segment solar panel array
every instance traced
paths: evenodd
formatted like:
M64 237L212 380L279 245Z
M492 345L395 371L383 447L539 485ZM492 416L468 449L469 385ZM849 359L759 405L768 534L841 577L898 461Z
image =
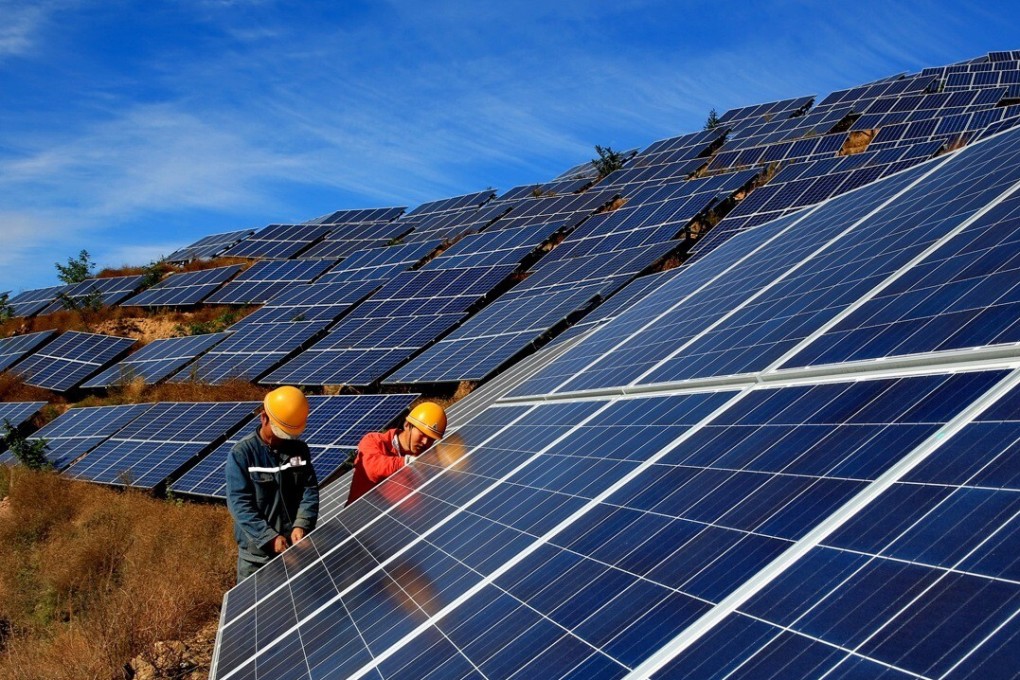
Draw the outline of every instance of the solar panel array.
M157 284L123 302L122 306L156 307L161 306L191 306L199 304L226 282L243 270L239 264L198 271L172 274Z
M136 352L82 384L83 389L102 388L129 383L134 380L141 379L147 384L155 384L165 379L215 345L228 337L230 333L223 332L156 340L149 343Z
M647 186L633 190L623 207L591 216L536 265L533 275L499 298L495 302L388 380L393 383L426 383L484 379L547 334L609 296L644 269L683 245L676 237L686 237L688 227L694 219L753 180L757 171L745 172L663 186ZM487 232L474 239L500 232Z
M428 452L324 523L304 542L226 594L211 678L265 677L488 677L625 678L1013 677L1020 662L1020 520L1020 415L1020 263L1015 249L1020 189L1020 128L737 235L689 265L656 277L655 285ZM929 87L914 81L901 92Z
M333 261L329 260L306 261L302 260L263 260L256 263L223 286L204 301L210 304L235 304L248 305L265 303L276 295L297 284L310 283L333 265Z
M515 268L514 264L501 266L405 272L399 274L332 328L326 337L260 381L265 384L323 385L331 384L371 385L461 321L470 307L476 304L507 278Z
M215 257L234 245L254 234L254 230L245 229L206 236L191 244L174 252L165 258L168 263L184 263L200 259Z
M26 384L64 393L78 386L94 373L122 355L135 343L135 339L74 331L69 331L61 334L17 363L11 370L23 379Z
M0 371L6 370L21 359L37 350L41 345L56 335L56 331L48 330L0 339Z
M309 400L310 411L307 426L300 439L309 445L315 471L320 484L326 482L344 465L365 433L381 430L391 424L420 395L414 394L389 395L311 396ZM258 426L256 421L247 421L238 432L176 481L173 486L174 492L221 498L226 496L225 466L230 451L234 444Z
M131 421L151 408L152 404L132 404L126 405L72 408L37 431L28 440L46 442L45 457L57 470L62 470L116 433ZM0 457L0 462L13 463L13 458L9 453Z
M74 478L112 485L127 486L151 490L162 484L204 453L215 443L233 432L256 406L256 402L162 402L153 405L128 423L121 429L67 469L66 473Z

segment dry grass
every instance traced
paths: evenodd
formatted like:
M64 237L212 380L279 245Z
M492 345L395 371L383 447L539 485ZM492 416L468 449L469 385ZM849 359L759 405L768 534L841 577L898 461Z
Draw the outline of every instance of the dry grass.
M852 131L841 149L837 155L842 156L858 154L866 150L878 131L877 129L866 129L868 130Z
M0 402L23 401L46 401L63 402L62 398L47 390L25 384L22 378L10 372L2 372L0 376Z
M77 403L78 406L103 406L140 403L167 402L248 401L261 401L270 388L262 387L241 379L232 379L221 385L210 385L202 382L164 383L153 385L146 384L143 379L139 378L128 383L111 388L105 396L91 395Z
M0 617L8 634L0 643L0 677L19 680L123 677L123 665L159 640L184 640L216 618L223 592L232 585L235 556L229 514L220 506L168 503L138 493L121 492L20 468L0 470L0 492L7 491L7 500L0 518L0 541L6 547L0 553Z

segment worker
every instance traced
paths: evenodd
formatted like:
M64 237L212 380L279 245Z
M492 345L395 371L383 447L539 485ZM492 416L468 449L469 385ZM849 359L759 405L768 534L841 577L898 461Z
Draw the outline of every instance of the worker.
M292 386L284 386L269 392L265 397L259 415L258 427L234 445L227 459L226 472L226 493L228 507L234 521L234 532L238 547L237 581L245 579L314 529L317 519L319 502L318 485L307 444L298 439L306 426L309 410L308 400L300 390Z
M446 429L447 417L442 407L432 402L423 402L414 407L407 416L402 428L394 428L381 433L374 432L366 434L360 441L354 462L354 471L347 506L376 486L384 479L411 462L436 441L442 439Z

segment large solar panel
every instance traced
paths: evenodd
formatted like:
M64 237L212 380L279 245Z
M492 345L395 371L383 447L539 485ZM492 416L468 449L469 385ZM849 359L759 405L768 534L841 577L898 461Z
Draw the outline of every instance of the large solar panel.
M382 485L355 511L342 513L313 535L309 549L233 590L226 599L214 678L270 674L293 653L307 658L306 678L330 671L347 678L374 669L384 678L467 663L488 676L505 677L532 664L545 677L622 677L781 555L888 472L903 453L931 438L972 400L1004 377L1000 372L808 386L707 393L497 409L486 421L462 428L455 437ZM858 415L849 423L840 408L823 408L835 399ZM272 611L284 619L267 622L261 614ZM841 442L841 455L830 453L833 441Z
M58 470L62 470L116 433L128 423L149 409L152 404L133 404L126 405L72 408L34 433L29 439L46 441L45 455L47 460ZM11 462L14 458L8 453L0 457L0 462Z
M210 295L224 283L229 280L243 269L239 264L209 269L199 271L173 274L154 286L123 302L121 306L190 306L198 304Z
M320 341L260 381L265 384L325 385L330 384L371 385L461 321L468 310L509 276L515 268L514 264L502 266L403 272L349 314Z
M166 378L188 363L194 360L207 350L228 337L230 333L223 332L166 339L154 340L123 360L82 384L83 388L104 388L119 384L126 384L141 378L147 384L155 384Z
M255 407L255 402L161 402L153 405L76 463L67 468L66 474L79 479L114 485L153 489L174 475L184 466L204 453L215 443L234 431Z
M313 396L308 397L310 410L307 426L301 437L309 446L315 471L320 484L328 481L345 463L364 434L381 430L393 422L420 395L414 394L389 395ZM173 486L174 492L221 498L225 498L226 492L225 465L232 446L256 427L258 422L246 421L245 425L231 438L176 481Z
M135 343L136 339L73 331L62 334L20 361L11 370L22 378L25 383L59 392L69 391L79 385L95 372L124 354Z
M199 259L215 257L230 247L254 234L254 230L246 229L206 236L191 244L174 252L165 258L167 262L176 263L184 263Z
M238 379L253 381L281 362L324 329L330 322L321 320L317 321L281 322L270 324L253 324L240 327L221 342L170 378L170 382L181 382L196 381L215 385Z
M44 343L56 335L56 331L48 330L0 339L0 371L6 370L24 357L31 354Z
M327 260L306 261L302 260L268 260L258 262L232 280L205 300L209 304L262 304L295 284L309 283L333 265L333 261Z

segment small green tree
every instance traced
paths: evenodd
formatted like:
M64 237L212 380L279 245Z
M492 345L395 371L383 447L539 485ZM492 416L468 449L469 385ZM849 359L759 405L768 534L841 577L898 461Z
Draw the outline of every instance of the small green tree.
M602 179L623 166L624 159L623 155L615 151L610 146L604 147L595 144L595 149L599 157L591 160L598 174L598 179Z
M6 322L15 316L14 309L9 302L9 293L5 292L5 293L0 294L0 323Z
M90 259L89 253L83 248L76 258L68 258L66 266L55 262L55 266L58 272L58 278L66 284L73 284L82 282L92 277L95 265Z
M717 112L713 107L710 111L704 126L704 130L710 130L715 128L722 124Z
M20 463L33 470L42 470L52 468L52 464L45 458L45 452L48 448L46 440L41 438L37 439L28 439L5 418L0 438L13 455Z
M161 281L164 275L170 268L163 258L158 259L160 260L155 260L143 268L142 280L140 288L144 290L149 288L155 285Z
M103 295L98 289L92 288L87 294L72 297L64 293L57 293L57 299L66 310L90 312L98 311L103 308Z

